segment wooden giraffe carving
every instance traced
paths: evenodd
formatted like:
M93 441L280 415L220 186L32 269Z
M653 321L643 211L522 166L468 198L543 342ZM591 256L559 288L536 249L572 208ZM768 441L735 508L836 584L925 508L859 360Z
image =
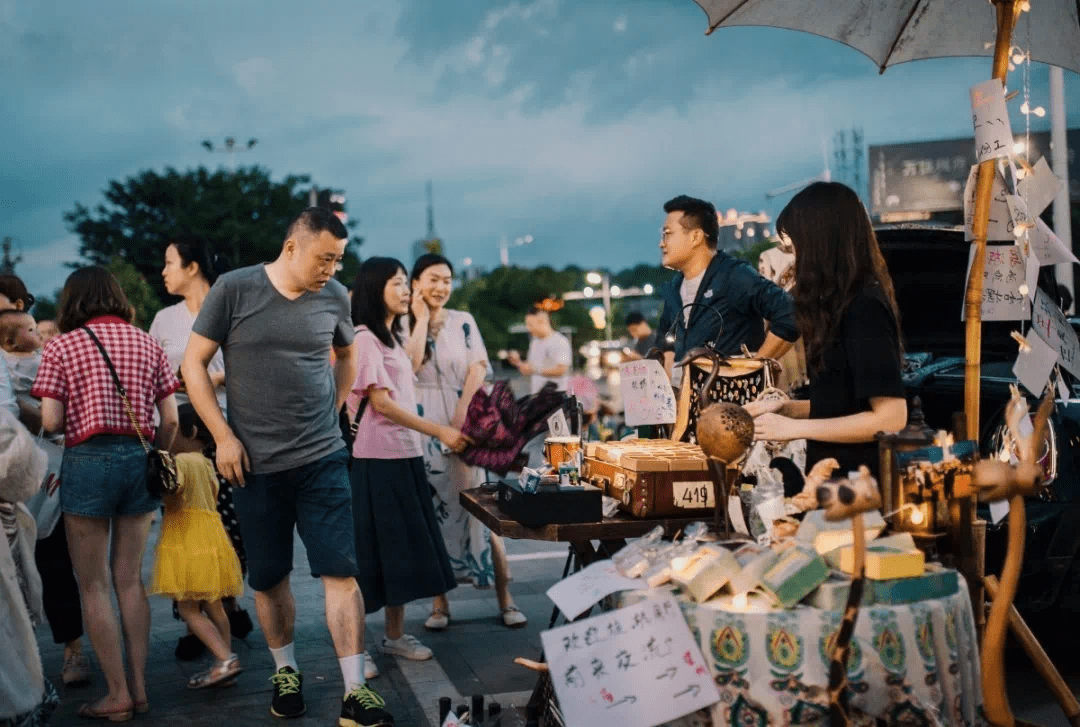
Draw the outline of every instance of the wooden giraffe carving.
M1052 392L1048 390L1036 412L1032 433L1022 434L1021 424L1028 414L1028 404L1014 384L1011 398L1005 412L1007 431L1004 452L1016 451L1018 462L1014 465L996 459L980 461L975 466L973 484L981 501L990 502L1006 499L1010 503L1006 555L996 595L993 599L983 638L981 658L984 711L989 722L1000 727L1013 727L1016 723L1008 702L1005 679L1004 650L1009 612L1017 587L1023 555L1026 525L1024 497L1036 493L1042 485L1043 474L1038 459L1054 404Z
M863 513L877 509L882 505L877 481L871 476L867 466L860 466L856 478L825 482L817 486L818 503L825 511L826 520L835 521L851 518L854 537L854 566L849 594L841 624L836 636L830 661L828 690L831 727L847 727L852 724L847 697L847 664L850 654L850 646L864 589L866 544ZM820 478L825 472L812 470L808 480ZM833 459L824 469L830 472L838 465Z

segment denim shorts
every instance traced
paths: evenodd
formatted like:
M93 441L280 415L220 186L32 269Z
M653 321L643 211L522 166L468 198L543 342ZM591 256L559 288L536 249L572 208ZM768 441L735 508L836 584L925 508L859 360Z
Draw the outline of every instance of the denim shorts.
M294 526L304 543L312 575L320 576L353 577L357 574L351 491L348 469L348 451L344 448L305 465L274 473L247 475L245 486L232 487L233 502L247 557L248 582L255 591L266 591L279 584L292 571Z
M160 504L160 499L152 496L147 489L147 454L138 440L130 437L114 435L99 435L73 447L65 448L61 468L60 498L62 511L74 515L104 518L145 514L154 511Z

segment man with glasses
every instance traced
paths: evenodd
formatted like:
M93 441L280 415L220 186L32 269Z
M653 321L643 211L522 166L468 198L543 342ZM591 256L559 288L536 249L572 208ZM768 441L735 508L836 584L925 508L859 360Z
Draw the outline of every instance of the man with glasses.
M739 354L743 345L758 356L776 359L783 355L798 337L791 295L762 276L747 263L718 250L719 225L715 208L710 202L680 195L664 204L666 218L661 234L662 265L677 271L677 275L659 290L664 306L658 326L659 344L666 348L665 365L670 375L673 362L695 347L712 341L721 355Z
M182 367L191 403L215 439L218 472L235 485L233 500L247 554L249 583L255 591L257 614L275 663L271 715L296 718L305 712L301 676L294 652L295 603L288 583L293 561L293 528L297 529L305 545L312 574L323 579L327 621L345 684L339 724L345 727L393 725L382 699L365 684L363 639L364 607L358 584L347 451L339 429L338 412L354 384L358 362L348 293L333 277L345 252L348 231L331 211L313 206L304 211L290 226L279 257L272 263L243 268L221 276L209 291L194 324ZM219 348L224 352L229 420L223 416L206 368Z

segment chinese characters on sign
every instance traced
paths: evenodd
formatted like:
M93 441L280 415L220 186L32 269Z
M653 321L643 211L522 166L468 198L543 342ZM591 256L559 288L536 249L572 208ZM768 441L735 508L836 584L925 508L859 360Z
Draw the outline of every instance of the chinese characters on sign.
M1048 344L1058 352L1060 365L1075 376L1080 376L1080 343L1075 332L1058 306L1044 291L1038 290L1035 295L1034 304L1031 318L1032 330Z
M971 87L970 93L977 162L982 162L991 159L1010 156L1013 142L1008 112L1006 105L1003 82L998 79L991 79Z
M637 604L543 632L541 637L552 680L567 727L592 727L612 724L621 727L653 727L714 704L720 699L713 678L676 602L669 596L650 598Z
M1020 289L1026 280L1026 267L1018 247L1014 245L987 245L985 266L983 276L982 307L982 321L1028 320L1029 316L1029 299L1024 296ZM976 247L972 245L969 253L968 272L969 277ZM961 298L961 319L964 320L963 305L963 291L959 291Z
M1016 238L1013 232L1013 224L1010 216L1004 179L996 170L993 183L987 230L987 241L1012 241ZM964 190L964 211L966 240L974 240L974 218L978 165L973 165L971 169Z
M669 424L676 422L676 401L670 382L661 364L654 360L639 360L622 364L620 368L620 390L623 402L626 424L631 427L644 425Z

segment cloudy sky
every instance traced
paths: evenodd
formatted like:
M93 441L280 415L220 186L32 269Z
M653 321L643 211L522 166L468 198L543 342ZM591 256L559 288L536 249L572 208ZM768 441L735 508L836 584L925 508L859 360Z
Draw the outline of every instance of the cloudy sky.
M63 261L75 259L78 243L61 218L77 202L96 205L107 182L144 170L228 163L200 147L202 139L258 138L256 149L237 155L237 164L259 163L279 178L288 173L309 173L319 185L343 188L365 243L362 253L409 257L408 244L425 233L424 181L434 180L436 226L453 260L495 266L500 239L532 234L535 243L511 251L515 263L624 267L655 260L662 202L681 192L711 199L720 207L777 213L786 199L766 200L765 191L821 173L836 131L859 126L870 145L971 135L967 89L990 73L987 59L924 61L889 69L883 76L865 56L831 41L782 30L733 27L705 37L706 15L690 0L487 0L293 1L0 0L0 235L14 236L24 258L18 270L36 293L49 293L64 281ZM1080 126L1080 76L1066 72L1068 126ZM1031 70L1032 102L1047 105L1047 69L1036 65Z

